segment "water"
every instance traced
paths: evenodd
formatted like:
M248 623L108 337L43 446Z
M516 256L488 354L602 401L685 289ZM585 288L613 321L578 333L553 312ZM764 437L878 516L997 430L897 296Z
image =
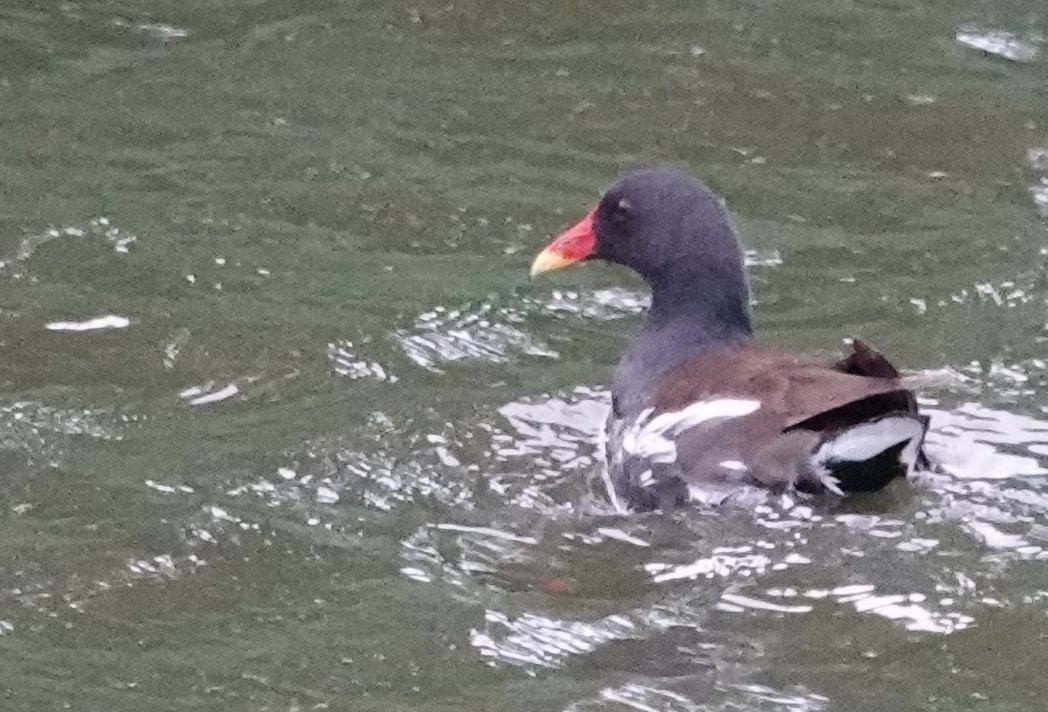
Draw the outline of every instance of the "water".
M9 0L0 9L0 463L0 708L7 710L727 710L1040 709L1048 632L1048 368L1046 318L1048 97L1044 3L827 2L812 6L762 2L610 4L112 2L43 4ZM585 266L530 283L526 266L550 234L579 215L624 166L661 161L690 165L726 196L748 243L759 327L767 340L831 356L844 335L861 335L924 380L938 470L916 485L842 503L793 500L675 515L616 516L590 491L609 374L647 298L636 280L613 267Z

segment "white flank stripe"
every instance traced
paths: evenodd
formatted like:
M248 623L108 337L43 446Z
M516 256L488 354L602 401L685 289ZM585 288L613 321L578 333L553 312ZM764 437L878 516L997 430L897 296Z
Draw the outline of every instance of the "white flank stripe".
M642 412L635 423L627 429L623 439L623 449L631 455L646 458L656 463L671 463L676 460L677 452L674 439L683 432L700 424L715 420L747 416L762 407L759 401L747 399L720 398L696 402L680 410L663 413L653 417L654 409L649 408Z
M755 400L741 399L718 399L709 401L700 401L692 404L678 411L672 411L660 414L651 420L647 428L660 432L669 432L675 435L704 422L724 418L745 416L752 413L760 408L760 402Z

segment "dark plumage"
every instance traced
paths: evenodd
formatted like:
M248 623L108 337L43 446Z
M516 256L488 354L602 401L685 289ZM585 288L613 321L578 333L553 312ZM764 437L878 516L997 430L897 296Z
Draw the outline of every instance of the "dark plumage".
M614 378L607 450L610 479L615 495L636 508L666 507L703 497L705 485L723 492L725 484L751 484L812 492L859 492L879 489L896 477L908 475L925 463L921 449L928 420L919 414L914 394L903 386L895 369L884 357L861 342L852 340L845 358L833 365L755 345L743 253L722 201L700 181L677 169L655 168L628 173L606 192L597 207L540 253L532 267L533 274L582 260L600 259L625 265L639 274L652 289L652 305L646 321L622 357Z

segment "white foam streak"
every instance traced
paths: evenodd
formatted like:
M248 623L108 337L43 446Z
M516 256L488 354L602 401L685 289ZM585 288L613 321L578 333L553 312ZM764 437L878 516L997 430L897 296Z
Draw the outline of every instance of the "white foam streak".
M532 537L524 537L508 532L488 527L475 527L446 523L440 523L433 526L438 530L474 534L481 536L519 543L528 544L536 544L537 540Z
M59 321L48 323L45 328L51 331L59 331L80 332L107 329L122 329L128 327L132 321L126 317L115 315L106 315L81 321Z
M195 406L204 405L219 402L231 398L239 393L239 389L236 385L232 383L217 391L207 392L203 387L192 387L184 390L179 394L181 398L188 400L189 404Z
M793 606L777 604L752 597L728 593L721 595L721 600L739 607L782 613L807 613L812 611L813 607L809 605L793 605Z

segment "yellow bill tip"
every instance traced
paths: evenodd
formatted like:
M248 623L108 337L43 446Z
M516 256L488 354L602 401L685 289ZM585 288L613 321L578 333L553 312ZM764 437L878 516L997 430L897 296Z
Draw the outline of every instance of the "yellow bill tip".
M549 249L545 249L538 254L532 264L530 270L530 276L533 278L540 274L566 267L578 261L576 260L559 254Z

